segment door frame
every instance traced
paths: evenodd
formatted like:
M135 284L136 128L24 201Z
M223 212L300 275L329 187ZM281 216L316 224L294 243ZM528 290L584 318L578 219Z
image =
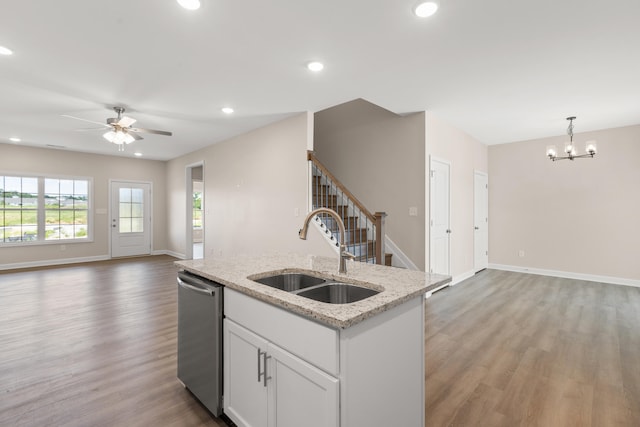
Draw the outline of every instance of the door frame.
M431 224L434 204L433 201L433 193L431 188L432 180L432 172L434 162L440 163L445 165L449 168L448 203L448 215L447 222L451 228L451 202L452 198L451 173L451 162L431 155L429 157L429 166L427 175L428 179L429 197L429 213L426 226L429 231L429 248L428 265L425 271L430 272L432 267L433 247L433 236ZM451 263L451 233L448 237L449 241L447 258L448 270L448 275L451 275L452 268Z
M112 224L114 212L113 211L113 202L112 193L113 189L112 187L114 183L149 184L149 222L148 227L149 233L150 255L153 254L153 199L153 182L149 181L109 178L108 197L108 219L107 223L108 233L108 253L110 259L114 258L112 252L113 237L112 236Z
M206 191L205 182L205 160L201 160L185 166L186 207L185 234L186 238L185 247L185 259L193 259L193 182L192 173L194 168L202 167L203 195ZM203 212L202 219L203 241L203 258L206 245L205 231L206 229L205 219L206 215L206 195L203 199Z
M484 269L488 268L488 228L488 179L489 181L488 173L477 170L474 170L474 210L473 214L474 220L474 226L476 228L476 213L477 199L478 195L476 192L476 180L478 176L483 177L486 181L487 188L486 195L486 221L487 243L487 264L479 268L476 262L476 249L477 239L475 231L475 228L474 229L474 274Z

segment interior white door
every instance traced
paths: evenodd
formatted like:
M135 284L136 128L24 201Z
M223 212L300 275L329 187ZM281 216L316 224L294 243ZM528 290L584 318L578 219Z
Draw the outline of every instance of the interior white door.
M482 172L474 172L474 271L478 272L488 267L488 175Z
M111 257L118 257L151 254L151 183L111 181Z
M431 159L430 172L430 272L440 274L450 275L450 238L451 234L450 223L450 164L439 160Z

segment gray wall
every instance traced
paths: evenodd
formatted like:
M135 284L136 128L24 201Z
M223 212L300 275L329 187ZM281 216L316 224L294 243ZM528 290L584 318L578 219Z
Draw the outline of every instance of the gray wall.
M371 212L383 211L388 214L386 222L388 237L423 271L425 267L425 113L418 113L403 117L363 100L359 99L315 113L314 149L319 159ZM409 207L417 207L418 216L409 216Z
M153 182L153 243L152 250L164 250L166 246L165 234L166 220L165 177L165 162L159 161L81 153L62 150L38 148L8 144L0 144L0 173L19 175L32 173L40 175L61 176L76 176L93 178L93 205L94 209L93 220L94 242L54 244L54 243L0 248L0 266L12 264L36 264L55 263L60 260L75 259L108 258L110 233L108 221L109 197L109 179ZM106 213L99 214L95 211L99 209Z
M597 139L599 152L594 159L566 160L551 162L545 155L547 145L555 145L561 153L567 136L563 136L489 146L490 202L490 263L502 265L628 279L640 280L640 265L638 261L640 232L640 125L626 127L574 134L574 139L580 152L584 154L584 143L588 140ZM518 256L522 249L524 257Z
M486 173L488 169L488 147L471 136L435 116L433 113L427 112L426 116L427 154L425 161L428 165L431 156L450 163L450 224L452 232L450 236L450 262L453 281L457 282L474 274L474 172L478 171ZM491 193L492 177L489 173L489 190ZM426 188L428 205L430 188ZM427 248L429 245L429 237L427 236ZM490 226L489 233L493 232Z
M317 232L311 232L308 241L299 240L298 233L307 210L309 185L306 152L309 145L309 116L305 113L210 146L206 148L169 161L167 166L168 218L168 248L172 253L180 255L185 253L186 208L187 199L185 166L204 161L205 215L205 257L230 257L240 254L263 254L273 252L293 252L337 256Z

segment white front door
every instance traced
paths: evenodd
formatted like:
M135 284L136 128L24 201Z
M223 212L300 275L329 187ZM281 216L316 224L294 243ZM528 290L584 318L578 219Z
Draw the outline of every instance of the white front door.
M111 257L117 257L151 254L151 183L111 181L111 217L110 221L111 239Z
M451 233L450 224L450 164L442 161L431 159L430 176L430 272L439 274L450 275L450 237Z
M474 175L474 268L475 272L488 268L488 175L481 172L475 172Z

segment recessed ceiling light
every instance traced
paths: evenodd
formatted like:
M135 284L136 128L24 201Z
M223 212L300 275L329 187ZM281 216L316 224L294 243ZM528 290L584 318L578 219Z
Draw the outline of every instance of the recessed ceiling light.
M13 53L13 51L3 46L0 46L0 55L12 55Z
M10 137L9 140L13 142L21 142L21 139L17 137Z
M133 154L137 157L141 157L143 154L140 152L136 152Z
M324 66L321 62L315 61L307 63L307 67L308 69L315 72L319 72L319 71L323 70Z
M227 114L232 114L234 111L234 109L230 107L224 107L220 110L224 113Z
M195 10L199 9L201 5L200 0L177 0L178 3L184 8L188 10Z
M414 9L414 14L419 17L423 18L431 16L437 12L438 8L438 1L428 1L418 4Z

